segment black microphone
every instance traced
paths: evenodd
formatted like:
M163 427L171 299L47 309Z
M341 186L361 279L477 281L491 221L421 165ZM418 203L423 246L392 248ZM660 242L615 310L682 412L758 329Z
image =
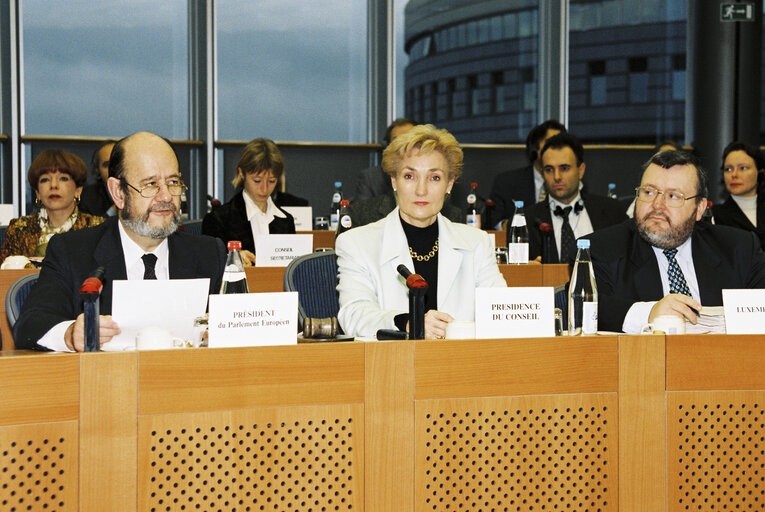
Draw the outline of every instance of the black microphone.
M541 234L541 255L542 263L551 263L552 261L553 248L552 244L553 240L553 230L552 225L546 222L543 222L537 218L535 223Z
M84 281L79 291L80 296L83 301L84 325L85 351L88 352L99 351L100 347L99 324L100 316L99 298L103 287L104 267L98 267L95 271L90 274Z
M410 272L408 268L402 264L398 264L397 270L406 280L406 284L408 288L427 288L428 286L427 282L421 275Z

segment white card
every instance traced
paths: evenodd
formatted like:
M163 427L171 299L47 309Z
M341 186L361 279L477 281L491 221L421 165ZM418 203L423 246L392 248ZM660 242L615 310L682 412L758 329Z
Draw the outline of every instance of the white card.
M210 282L209 278L193 279L149 280L117 280L113 281L112 303L112 317L120 327L121 333L102 346L104 351L135 350L135 339L137 332L146 327L160 327L170 330L175 337L190 341L194 339L194 320L205 314Z
M278 292L276 293L254 293L210 295L209 306L208 347L231 347L297 344L298 292Z
M722 294L724 309L725 327L727 334L765 334L765 289L723 289Z
M281 208L291 214L294 219L296 231L309 231L313 230L313 226L312 207L308 206L285 206Z
M0 224L5 226L9 224L11 219L15 218L14 212L14 208L13 204L0 204Z
M550 337L555 336L554 317L554 287L514 287L510 288L476 288L476 339L503 338Z
M293 259L313 251L313 234L264 234L257 236L255 241L256 253L256 267L286 267Z

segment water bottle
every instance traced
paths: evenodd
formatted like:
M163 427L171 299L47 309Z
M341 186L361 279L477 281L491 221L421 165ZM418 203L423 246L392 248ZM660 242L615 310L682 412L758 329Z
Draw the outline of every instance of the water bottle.
M181 220L189 220L189 206L187 198L186 191L184 191L181 195L180 199L181 205L180 209L181 213Z
M618 199L618 195L616 193L616 186L614 183L610 183L609 182L608 187L607 197L614 199Z
M513 264L527 264L529 260L529 235L525 215L523 209L524 204L523 201L515 201L515 212L508 233L507 241L508 243L508 263Z
M249 291L246 276L240 254L241 246L241 241L228 241L228 253L220 290L220 294L243 293L248 293Z
M340 210L340 204L342 200L342 182L336 181L334 184L335 190L333 194L332 199L330 213L330 230L337 230L338 226Z
M597 333L598 307L598 299L597 288L590 253L590 240L580 239L577 243L577 255L569 285L568 300L568 335L592 335Z
M467 225L475 227L479 229L481 228L481 216L478 210L477 201L478 198L477 193L477 183L473 182L471 185L471 190L467 197L467 212L466 221Z
M340 203L339 221L337 229L336 236L352 228L352 219L349 210L349 201L344 199Z

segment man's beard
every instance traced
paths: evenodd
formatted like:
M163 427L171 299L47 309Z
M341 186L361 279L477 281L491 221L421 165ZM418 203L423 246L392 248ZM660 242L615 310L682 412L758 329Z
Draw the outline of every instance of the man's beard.
M670 218L663 213L658 211L652 211L637 220L637 228L641 237L650 244L661 249L672 249L676 248L686 241L691 235L696 222L695 216L693 214L683 223L675 226L671 224ZM646 226L646 219L651 216L658 216L663 217L669 224L669 230L665 232L650 232Z
M150 207L147 211L142 214L138 214L132 211L132 204L127 194L125 207L121 213L120 218L125 225L135 233L141 236L157 239L162 239L166 238L176 231L180 222L181 217L178 209L173 202L156 204ZM157 210L169 210L174 212L170 223L163 227L154 227L149 224L148 220L151 212Z

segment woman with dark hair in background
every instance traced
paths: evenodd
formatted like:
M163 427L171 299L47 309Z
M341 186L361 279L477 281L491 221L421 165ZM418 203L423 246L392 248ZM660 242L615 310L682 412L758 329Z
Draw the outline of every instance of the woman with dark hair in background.
M39 209L39 213L11 220L0 253L0 258L4 261L10 256L23 256L27 260L14 263L13 267L31 266L30 260L41 261L45 255L48 242L53 235L71 230L75 230L100 224L105 219L78 211L78 204L82 188L87 178L87 169L82 159L71 153L56 149L50 149L42 152L31 164L28 171L28 181L36 196L35 203Z
M231 240L238 240L242 242L242 258L245 265L255 265L255 237L259 234L295 234L294 219L289 213L277 206L271 196L284 173L284 160L277 146L273 141L263 138L256 138L249 142L243 150L238 162L236 175L232 183L237 189L236 195L228 202L219 207L215 208L204 217L202 225L202 233L222 239L225 243Z
M722 166L724 182L730 196L724 203L713 206L713 217L716 224L738 227L756 233L763 248L765 248L765 205L760 191L765 171L765 157L757 147L738 141L733 141L724 149L722 157Z

